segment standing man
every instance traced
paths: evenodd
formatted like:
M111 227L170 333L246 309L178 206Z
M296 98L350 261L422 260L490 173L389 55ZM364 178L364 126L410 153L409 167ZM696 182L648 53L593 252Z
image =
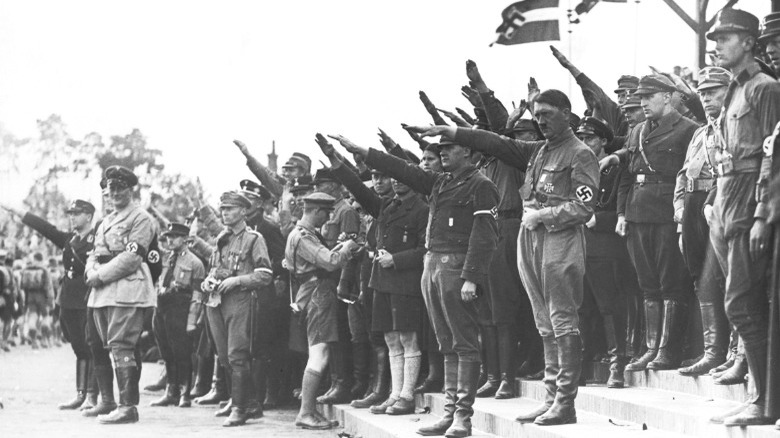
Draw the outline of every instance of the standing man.
M775 75L780 75L780 12L773 12L764 18L761 28L761 34L758 39L765 47L765 51L766 57L775 73Z
M444 360L445 415L438 423L418 429L418 433L425 436L445 435L449 437L462 437L471 435L471 424L481 362L477 308L475 301L487 284L488 269L498 241L496 214L499 198L497 187L471 163L473 153L471 148L447 141L439 144L444 174L426 171L401 159L347 142L342 144L351 152L365 157L367 166L377 169L407 185L420 194L428 195L430 208L426 238L426 253L422 281L423 295ZM433 127L434 130L455 129L450 127Z
M158 286L157 305L153 319L154 332L161 355L165 362L167 382L165 394L158 400L151 403L151 406L165 406L176 405L183 407L191 407L190 391L192 372L192 347L194 340L190 338L189 333L203 316L201 283L205 276L205 269L201 261L189 251L186 240L190 231L188 226L178 223L170 223L162 235L167 241L169 252L162 274L162 280Z
M592 204L599 180L597 163L593 152L575 137L569 124L571 107L568 97L559 90L546 90L538 95L533 106L534 116L546 141L519 141L488 132L445 127L415 128L425 136L442 135L477 151L492 155L513 166L527 168L525 182L521 189L524 211L518 242L518 259L519 271L532 305L536 325L544 344L546 400L540 408L518 417L516 421L547 425L576 423L576 412L574 406L581 372L582 344L577 311L582 302L585 267L585 243L583 226L593 214Z
M106 424L132 423L138 421L137 405L139 401L138 381L140 371L136 363L135 350L142 331L145 311L155 306L156 300L149 268L144 261L148 249L154 237L152 218L139 205L132 203L132 192L139 179L126 167L112 166L107 168L104 174L114 210L104 218L95 235L95 249L87 261L85 276L87 285L93 289L87 305L94 309L95 326L104 346L110 349L114 360L116 377L119 389L119 406L109 414L97 416L100 422Z
M43 255L39 252L35 252L30 258L20 275L20 288L25 292L25 323L32 349L38 349L41 345L46 349L49 335L48 318L49 312L54 308L54 291L51 277L48 271L43 265Z
M708 123L696 131L687 150L685 161L677 176L674 199L675 211L675 221L679 223L681 251L694 282L694 289L698 298L702 322L704 346L704 357L693 365L678 370L681 375L696 376L706 374L712 369L725 362L730 334L730 329L725 312L723 299L724 295L725 279L712 247L709 226L703 212L704 204L711 191L715 190L716 174L713 166L715 151L722 148L720 136L715 134L720 128L718 121L728 86L732 78L728 71L720 67L706 67L700 71L698 76L699 84L697 89L707 115Z
M71 232L63 232L42 218L29 212L25 214L9 207L3 206L7 211L21 218L22 222L40 233L63 251L62 258L65 271L61 292L57 300L60 307L60 316L64 337L71 345L76 357L76 379L77 395L73 401L58 405L59 409L77 409L83 406L93 406L97 404L97 393L96 382L91 376L93 365L90 358L90 352L86 340L87 311L86 302L87 286L84 279L84 270L88 255L94 246L94 231L92 223L96 207L84 200L74 200L66 211L71 227Z
M610 364L610 373L606 387L621 389L624 385L624 369L627 363L626 346L626 318L624 312L627 297L637 294L636 275L629 259L624 239L614 233L617 217L616 209L618 188L621 174L625 171L624 166L616 165L604 169L600 175L599 188L595 196L594 214L586 224L586 256L585 291L592 297L601 316L607 347L607 353ZM577 137L592 150L598 159L604 157L606 148L613 141L613 133L610 127L603 121L594 117L584 117L577 130ZM586 342L585 351L590 351Z
M207 308L208 321L220 361L231 378L231 413L222 426L231 427L245 424L249 415L247 411L250 399L255 392L250 368L252 355L251 335L255 326L253 304L258 290L271 283L273 273L263 235L249 229L246 224L246 216L252 203L238 192L225 192L220 198L220 211L225 228L216 239L216 245L209 263L209 273L202 286L202 290L209 293Z
M296 297L291 306L294 312L300 314L305 320L309 356L303 376L301 390L301 404L300 411L295 421L296 426L306 429L320 430L331 429L337 424L327 420L316 411L316 394L326 367L332 354L329 347L338 340L337 314L336 305L338 301L336 294L340 270L352 257L352 250L359 246L352 240L348 240L332 250L327 246L323 237L318 231L331 216L335 202L334 198L324 193L318 192L303 198L303 216L290 234L285 251L285 263L291 274L291 293Z
M355 321L360 318L353 314L358 310L340 299L336 304L338 311L338 326L339 340L329 347L332 354L330 362L331 374L331 387L325 394L318 398L318 403L329 404L349 403L352 399L350 390L352 386L351 375L353 362L367 359L368 349L355 348L351 341L350 319ZM344 199L342 185L332 174L330 170L324 168L317 171L314 178L315 190L326 194L335 199L332 216L321 226L321 234L329 248L335 247L341 238L356 239L360 230L360 217L356 210ZM364 354L364 358L357 358L355 354Z
M765 278L769 260L769 228L766 222L768 193L766 189L769 178L777 173L778 160L772 161L774 145L770 142L762 154L762 146L780 118L780 84L762 71L754 56L758 34L758 19L749 13L734 9L724 9L718 15L715 25L707 34L707 38L716 42L716 55L720 66L731 71L733 77L725 97L720 134L726 142L715 158L718 171L718 187L711 212L710 235L713 247L726 276L726 290L725 294L726 314L743 341L749 369L756 387L756 396L742 413L724 419L725 426L742 426L773 423L778 413L766 413L767 369L768 304Z
M681 116L672 106L672 98L677 89L669 79L662 75L650 75L642 78L634 95L639 97L647 119L631 130L627 139L628 170L622 174L618 196L616 233L621 236L627 236L628 251L638 276L639 286L643 291L647 352L626 367L626 371L643 371L647 369L671 369L679 366L688 305L691 298L690 279L677 244L676 225L674 221L673 195L676 176L683 164L686 149L697 126L694 122Z

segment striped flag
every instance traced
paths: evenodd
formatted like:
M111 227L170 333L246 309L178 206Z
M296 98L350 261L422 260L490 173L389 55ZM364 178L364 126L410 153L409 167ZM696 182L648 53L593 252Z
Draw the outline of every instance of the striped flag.
M503 22L496 30L498 38L494 43L505 45L510 45L544 41L560 40L559 27L559 0L523 0L508 6L502 13Z

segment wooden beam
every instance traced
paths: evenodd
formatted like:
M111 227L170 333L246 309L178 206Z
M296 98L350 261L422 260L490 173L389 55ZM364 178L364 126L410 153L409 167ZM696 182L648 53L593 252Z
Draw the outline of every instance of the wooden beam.
M695 32L698 32L699 28L697 21L692 18L673 0L662 0Z

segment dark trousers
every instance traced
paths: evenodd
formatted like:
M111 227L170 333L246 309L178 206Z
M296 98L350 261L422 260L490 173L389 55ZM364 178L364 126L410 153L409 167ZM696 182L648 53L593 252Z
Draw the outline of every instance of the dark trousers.
M595 309L601 317L604 324L604 331L612 329L613 333L604 333L608 336L615 336L614 345L608 348L615 348L610 354L618 356L626 356L626 316L624 310L627 306L627 297L632 281L626 277L631 276L633 270L630 266L626 267L628 261L624 259L601 257L587 257L586 262L585 284L584 292L592 298ZM587 347L589 343L586 337L584 341Z
M517 241L521 223L520 219L498 219L499 237L497 248L494 252L492 261L488 269L488 286L478 305L481 325L504 325L515 324L522 305L531 306L520 279L517 264Z
M191 369L187 364L191 363L191 357L193 343L186 331L187 321L190 307L191 295L177 292L158 295L158 301L153 318L153 331L162 357L169 368L176 367L177 370L185 371ZM180 384L189 380L189 376L169 376L169 384Z
M87 340L87 309L78 309L60 308L60 316L62 331L65 338L70 344L78 360L86 360L90 359L90 349Z
M464 302L461 297L461 291L464 281L461 277L461 272L466 258L466 254L448 254L428 252L424 259L424 269L421 282L423 296L440 349L443 354L457 354L460 360L479 361L480 351L477 308L475 302Z
M682 226L682 248L684 260L693 279L695 291L700 303L713 303L723 306L723 302L725 282L725 277L714 252L710 238L710 230L703 213L703 208L708 192L694 192L686 194L684 199L685 205Z
M94 316L94 308L87 308L86 335L86 342L88 346L95 366L106 366L111 367L111 362L109 352L104 346L102 341L99 335Z
M687 303L691 295L691 280L678 246L677 226L674 222L664 223L643 223L629 222L627 248L633 264L637 273L639 285L642 290L645 299L660 300L673 300Z

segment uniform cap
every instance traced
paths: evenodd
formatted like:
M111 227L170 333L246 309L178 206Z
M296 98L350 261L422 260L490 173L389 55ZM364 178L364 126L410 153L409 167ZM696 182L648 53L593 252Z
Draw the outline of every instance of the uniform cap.
M720 87L727 87L731 81L732 77L730 72L720 67L709 66L700 70L698 74L698 84L697 91L700 91Z
M764 42L777 36L780 35L780 12L775 12L770 14L765 17L761 24L761 32L758 38L759 41Z
M314 206L329 209L333 209L336 199L329 195L321 192L315 192L303 198L304 206Z
M717 14L715 23L710 30L706 34L706 39L714 40L717 34L727 32L744 32L757 37L759 34L759 21L757 17L747 12L737 9L727 8L722 10Z
M613 91L617 94L624 91L631 91L635 90L638 86L639 82L639 78L635 76L631 75L622 75L618 80L618 88Z
M440 150L446 147L458 146L459 144L455 142L447 140L442 140L437 144Z
M576 130L580 124L581 119L578 115L573 112L572 111L569 115L569 124L572 130Z
M594 135L606 139L610 142L614 139L614 134L611 128L603 121L595 117L587 116L582 119L576 131L577 134L585 134Z
M425 147L423 151L429 151L437 155L438 156L441 152L441 148L439 143L431 143L426 146Z
M240 193L236 191L229 191L224 193L220 196L220 200L219 207L234 207L251 208L251 203L245 196Z
M78 199L71 202L70 206L66 209L65 213L81 213L94 214L95 210L96 210L93 204L83 200Z
M286 168L293 168L298 167L305 171L309 170L308 169L308 163L302 158L294 155L281 167Z
M328 182L340 182L333 174L329 168L322 168L318 169L315 175L313 183L318 184Z
M248 179L245 179L240 182L240 187L243 193L242 194L248 197L257 197L261 200L266 200L271 199L272 195L271 195L270 191L260 184Z
M641 101L639 97L640 96L635 96L632 92L626 99L626 100L621 106L622 109L636 108L641 107Z
M180 223L172 223L174 222L168 224L167 229L160 235L164 236L188 236L190 233L190 229L187 225Z
M674 83L664 75L655 74L645 76L640 79L639 84L636 90L632 95L636 95L638 96L654 94L660 92L674 92L678 90Z
M107 187L111 188L112 186L120 188L128 188L137 185L138 179L136 175L129 169L123 166L110 166L105 171L104 176L107 182Z

